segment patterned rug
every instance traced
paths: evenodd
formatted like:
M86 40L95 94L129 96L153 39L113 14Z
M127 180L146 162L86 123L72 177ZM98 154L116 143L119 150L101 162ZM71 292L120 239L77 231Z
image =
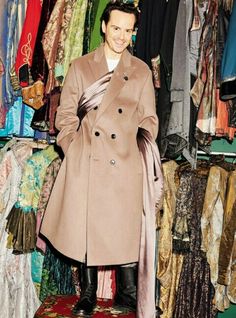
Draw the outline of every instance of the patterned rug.
M74 305L77 301L78 297L74 295L70 296L60 295L50 296L46 298L46 299L36 312L34 318L44 318L48 317L53 318L75 318L71 311ZM110 317L129 318L135 318L135 314L130 312L124 314L114 310L112 307L112 300L98 300L98 304L94 311L93 318L106 318Z

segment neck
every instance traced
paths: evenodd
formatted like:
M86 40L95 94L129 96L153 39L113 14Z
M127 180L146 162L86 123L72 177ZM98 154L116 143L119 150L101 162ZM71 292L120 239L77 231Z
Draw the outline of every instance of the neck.
M117 53L110 50L110 48L108 48L105 44L104 46L104 51L106 59L120 60L122 53Z

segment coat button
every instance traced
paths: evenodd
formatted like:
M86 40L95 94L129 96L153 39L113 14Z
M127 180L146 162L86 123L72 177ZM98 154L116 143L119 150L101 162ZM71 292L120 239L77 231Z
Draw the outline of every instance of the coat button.
M98 106L96 106L95 105L94 110L97 110L98 108Z
M97 130L95 133L95 136L99 136L100 134Z
M111 159L110 162L111 165L115 165L115 160L113 159Z
M116 138L116 134L111 134L111 138L114 139Z
M119 113L122 113L123 111L120 107L118 110Z

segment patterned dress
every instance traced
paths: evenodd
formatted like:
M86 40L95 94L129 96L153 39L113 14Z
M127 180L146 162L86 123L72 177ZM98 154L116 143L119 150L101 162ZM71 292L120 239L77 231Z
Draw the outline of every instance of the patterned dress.
M6 226L6 218L17 199L22 172L25 161L32 153L32 147L28 144L19 142L12 146L10 150L3 154L0 164L0 247L0 300L1 316L7 318L32 318L40 303L31 277L31 258L30 254L14 255L12 249L7 248L7 242L8 234L5 230ZM1 153L4 152L2 148Z
M173 318L213 318L217 314L214 310L212 302L214 290L210 280L210 268L205 254L201 250L201 219L209 169L208 165L203 163L198 163L198 168L194 170L187 166L182 169L180 177L180 182L176 198L176 206L175 217L173 227L173 247L176 253L184 253L184 258L177 291L175 309Z
M24 172L21 179L17 202L15 203L8 216L7 229L9 233L9 245L13 247L14 253L19 254L33 252L31 253L32 275L32 279L38 289L40 288L41 276L42 272L43 254L40 252L35 250L36 246L36 214L41 190L47 167L58 155L53 146L48 146L48 147L35 153L29 158L28 158L24 167Z

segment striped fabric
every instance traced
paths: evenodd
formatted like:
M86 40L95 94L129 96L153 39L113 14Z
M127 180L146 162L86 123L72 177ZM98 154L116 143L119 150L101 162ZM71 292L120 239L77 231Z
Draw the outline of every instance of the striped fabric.
M77 115L80 119L80 123L87 113L95 107L100 105L102 101L102 99L104 95L108 84L110 80L113 73L113 71L109 72L95 82L85 90L80 99L78 104L78 108ZM79 125L78 130L80 126L81 125Z

